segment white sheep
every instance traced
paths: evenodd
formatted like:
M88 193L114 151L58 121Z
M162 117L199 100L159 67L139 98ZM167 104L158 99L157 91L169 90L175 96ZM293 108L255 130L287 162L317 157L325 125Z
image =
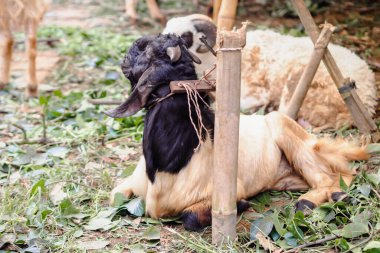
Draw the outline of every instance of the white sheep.
M287 105L305 66L307 65L313 50L313 45L309 37L294 37L280 34L270 30L247 31L247 42L242 54L242 76L241 99L241 110L247 113L252 113L263 107L268 111L276 110L285 111ZM353 121L349 112L325 66L321 63L298 115L299 119L305 120L313 127L315 132L330 128L338 129L345 125L352 125ZM358 95L371 115L375 113L376 99L376 88L374 74L363 60L346 48L330 43L329 48L344 77L348 77L356 81ZM170 19L163 33L174 33L181 35L188 31L194 31L193 21L194 15ZM198 68L197 73L204 73L216 59L210 52L201 53L192 51L205 62ZM208 17L203 16L203 22L209 26L215 26ZM205 34L206 36L215 38L215 34ZM200 36L194 32L194 41ZM197 15L198 20L203 15Z

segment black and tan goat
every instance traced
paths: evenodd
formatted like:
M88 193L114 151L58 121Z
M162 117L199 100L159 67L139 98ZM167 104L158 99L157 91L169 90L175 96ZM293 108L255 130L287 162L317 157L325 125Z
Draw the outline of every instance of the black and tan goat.
M201 134L203 141L198 149L194 151L200 142L192 123L199 124L198 117L193 104L188 102L186 94L174 94L170 96L169 82L173 80L186 80L197 79L193 63L194 57L187 49L182 39L174 35L160 35L156 37L143 37L133 44L124 61L122 69L132 86L132 92L127 100L117 108L106 113L112 117L129 117L145 107L147 109L143 139L143 155L134 172L111 192L111 203L116 193L121 193L128 197L134 194L146 200L146 213L154 218L182 215L185 228L192 230L197 230L211 223L211 197L212 193L214 112L205 104L200 104L200 114L205 129ZM321 139L309 134L294 121L278 112L273 112L264 116L240 116L239 160L237 190L238 208L247 199L265 190L310 190L299 198L295 207L299 210L311 209L325 202L339 198L343 193L339 186L340 175L347 184L351 184L353 177L348 167L348 161L367 159L368 155L364 149L347 142L328 139ZM199 94L205 101L209 100L207 94Z

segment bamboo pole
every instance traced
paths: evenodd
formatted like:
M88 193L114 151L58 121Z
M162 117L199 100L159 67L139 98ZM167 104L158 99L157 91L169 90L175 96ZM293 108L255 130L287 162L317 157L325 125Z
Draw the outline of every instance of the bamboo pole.
M377 129L376 125L372 119L370 115L357 95L356 90L351 89L343 98L349 110L356 125L362 133L369 133L373 130ZM314 44L318 38L319 34L319 30L314 21L303 0L292 0L292 3L300 18L303 25ZM336 85L339 88L345 85L350 82L349 79L344 78L336 63L328 49L326 49L323 61L325 65Z
M335 28L333 25L326 23L314 46L314 49L309 62L305 68L295 90L292 96L288 106L286 114L291 118L296 119L300 108L301 107L310 85L313 79L323 57L328 44L330 40L332 34Z
M222 0L222 1L219 12L217 18L217 29L219 30L223 29L230 30L232 29L235 21L237 8L238 0Z
M238 158L239 121L240 113L240 88L241 72L240 68L241 62L241 50L245 43L246 22L240 30L228 32L224 30L219 33L218 38L219 49L217 55L217 73L216 108L214 142L214 163L213 184L212 207L212 242L219 245L228 240L234 240L236 236L236 217L237 213L236 206L237 174Z
M219 13L222 0L214 0L213 3L213 20L215 24L217 24L218 16Z

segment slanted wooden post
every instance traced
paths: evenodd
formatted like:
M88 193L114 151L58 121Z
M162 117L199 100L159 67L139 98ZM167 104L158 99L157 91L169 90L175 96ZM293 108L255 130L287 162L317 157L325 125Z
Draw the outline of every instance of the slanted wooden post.
M240 110L241 50L245 43L246 23L244 23L242 28L237 31L229 31L222 30L218 35L217 70L216 111L214 141L214 163L213 184L212 207L212 240L214 244L220 244L228 240L234 240L236 236L236 217L237 215L236 202L238 155L239 122Z
M295 90L292 96L287 109L286 113L290 118L296 119L300 108L301 107L310 85L313 79L323 57L328 44L332 34L335 27L330 24L326 23L319 37L314 46L314 50L311 56L310 60L308 64L305 68Z
M376 125L357 94L355 89L351 89L349 84L350 80L344 78L336 63L328 49L326 49L323 59L325 65L336 85L341 90L342 96L349 110L356 125L362 133L369 133L372 131L377 129ZM298 14L305 29L313 42L315 44L319 36L319 30L314 21L303 0L292 0L292 3Z

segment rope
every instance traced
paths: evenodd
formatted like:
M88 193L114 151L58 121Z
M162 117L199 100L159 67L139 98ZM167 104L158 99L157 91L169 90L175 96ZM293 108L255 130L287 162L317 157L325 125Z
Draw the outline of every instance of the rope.
M208 132L207 128L203 125L202 115L200 107L198 100L198 96L202 102L206 105L208 106L208 105L200 95L196 88L189 84L184 81L179 83L178 86L182 86L186 91L188 103L188 107L189 115L191 123L192 124L198 138L199 142L197 146L194 150L194 153L198 151L200 147L200 145L204 143L202 136L202 131L205 130L207 134ZM194 105L195 111L198 117L198 127L197 127L192 118L191 103Z

